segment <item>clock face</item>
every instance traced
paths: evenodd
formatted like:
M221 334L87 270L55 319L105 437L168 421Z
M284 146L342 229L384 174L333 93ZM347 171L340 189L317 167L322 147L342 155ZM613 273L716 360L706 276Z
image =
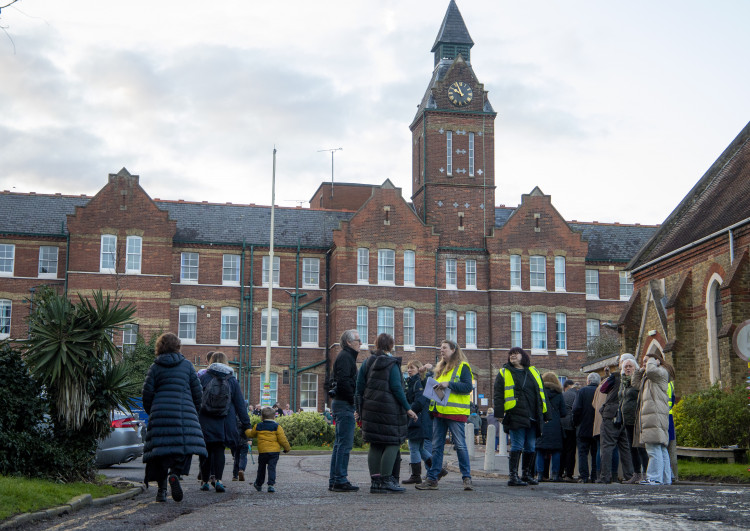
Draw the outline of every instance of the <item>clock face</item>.
M473 93L471 86L461 81L457 81L450 85L448 92L448 97L452 104L459 107L467 105L472 101Z

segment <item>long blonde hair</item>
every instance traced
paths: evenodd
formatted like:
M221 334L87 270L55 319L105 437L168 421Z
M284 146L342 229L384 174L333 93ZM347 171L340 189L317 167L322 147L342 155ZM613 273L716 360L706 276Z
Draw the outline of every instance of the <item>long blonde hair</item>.
M437 365L435 371L436 378L438 378L445 373L451 371L457 367L463 362L468 363L468 360L461 348L456 342L445 338L440 344L446 343L454 351L447 363L445 360L441 359Z

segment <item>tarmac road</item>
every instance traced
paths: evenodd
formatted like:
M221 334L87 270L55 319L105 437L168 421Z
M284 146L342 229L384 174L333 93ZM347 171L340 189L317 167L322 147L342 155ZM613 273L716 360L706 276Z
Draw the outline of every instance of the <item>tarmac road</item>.
M474 477L475 492L462 491L460 474L452 472L442 480L438 491L418 491L409 486L404 494L370 495L366 454L351 454L350 479L363 487L358 493L334 493L326 490L330 455L289 455L281 456L277 473L277 493L257 492L252 486L255 467L249 463L246 483L231 481L231 456L227 456L226 482L227 493L201 492L195 479L196 466L191 476L183 480L184 502L155 503L155 486L132 500L98 508L88 508L76 513L28 525L22 529L80 530L84 529L111 530L149 528L180 530L210 526L211 530L232 529L318 529L325 528L377 529L434 524L439 527L455 529L668 529L693 530L750 528L750 489L734 486L682 484L664 487L547 483L537 487L511 488L502 479ZM122 477L139 481L143 476L143 463L135 462L102 471L111 477Z

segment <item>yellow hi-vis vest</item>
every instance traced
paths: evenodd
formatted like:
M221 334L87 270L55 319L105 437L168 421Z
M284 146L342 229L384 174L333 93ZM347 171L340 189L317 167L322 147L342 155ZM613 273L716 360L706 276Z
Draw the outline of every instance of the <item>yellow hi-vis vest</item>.
M452 389L446 406L442 406L432 401L430 405L430 410L446 415L470 415L470 409L471 393L463 394L456 393ZM467 362L463 362L450 373L445 372L435 380L439 383L446 382L460 382L461 371L465 368L471 373L471 367Z
M675 382L671 381L668 384L668 389L667 391L668 397L669 415L671 416L673 412L672 410L674 402L674 383Z
M511 371L509 371L504 367L499 370L504 380L504 410L507 411L516 406L517 402L514 391L514 383ZM543 413L547 413L547 404L542 381L538 371L534 366L530 366L529 371L534 377L538 385L543 407Z

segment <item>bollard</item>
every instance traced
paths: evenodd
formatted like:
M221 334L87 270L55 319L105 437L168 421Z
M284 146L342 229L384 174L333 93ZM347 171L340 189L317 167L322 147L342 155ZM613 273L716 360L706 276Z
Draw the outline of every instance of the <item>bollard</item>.
M474 426L470 423L465 423L465 436L466 444L468 455L470 459L474 458L475 454L474 433Z
M499 451L498 455L501 456L507 457L508 455L507 438L507 434L501 429L499 440Z
M494 443L495 439L495 435L496 429L494 425L489 425L487 428L487 432L486 439L487 443L485 448L484 471L492 471L497 469L495 461Z

